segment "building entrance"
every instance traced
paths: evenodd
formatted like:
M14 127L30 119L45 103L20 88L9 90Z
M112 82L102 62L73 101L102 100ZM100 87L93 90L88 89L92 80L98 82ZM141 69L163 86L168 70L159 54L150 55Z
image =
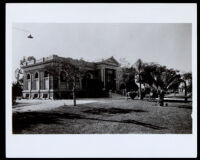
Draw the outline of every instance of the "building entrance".
M105 88L108 90L114 90L112 91L116 90L116 71L113 69L105 69Z

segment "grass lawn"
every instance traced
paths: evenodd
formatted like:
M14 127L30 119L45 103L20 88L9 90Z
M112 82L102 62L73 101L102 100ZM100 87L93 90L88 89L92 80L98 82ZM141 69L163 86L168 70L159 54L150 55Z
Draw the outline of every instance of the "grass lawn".
M184 134L188 134L192 133L192 120L191 116L192 108L192 103L168 103L168 106L163 107L157 106L156 102L152 102L137 100L113 99L102 99L95 102L79 104L76 106L66 105L62 105L59 107L48 110L38 110L18 112L17 111L13 112L13 133L18 134L104 134L111 133L115 134L119 133L123 134L144 133L144 134L148 133L163 134L161 133Z

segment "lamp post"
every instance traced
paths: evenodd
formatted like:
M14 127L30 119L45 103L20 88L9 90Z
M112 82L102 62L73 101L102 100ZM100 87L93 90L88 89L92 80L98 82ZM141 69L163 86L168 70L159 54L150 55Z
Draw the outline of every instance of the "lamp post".
M28 33L30 34L26 37L30 39L31 39L35 38L31 35L31 32L27 30L15 27L14 28L14 29L24 32Z
M27 38L31 39L35 38L31 35L31 32L27 30L15 27L13 27L13 29L23 32L28 33L28 34ZM17 79L17 83L19 83L20 74L23 74L22 70L17 68L15 71L15 78ZM24 83L24 82L23 81L23 83ZM24 85L23 86L24 88Z

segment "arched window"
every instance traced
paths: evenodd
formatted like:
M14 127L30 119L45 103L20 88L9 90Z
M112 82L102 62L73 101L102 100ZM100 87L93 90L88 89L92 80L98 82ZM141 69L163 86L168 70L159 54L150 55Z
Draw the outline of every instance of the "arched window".
M44 77L48 77L48 72L46 70L44 73Z
M39 78L38 77L38 72L36 72L35 75L35 79Z
M39 75L37 71L34 75L35 81L34 79L33 89L38 90L39 88L39 78L38 80Z
M62 71L60 73L60 80L61 82L65 82L66 80L66 72Z
M94 78L93 74L89 73L89 77L91 78L88 79L94 79Z
M26 88L29 90L31 89L31 82L30 77L31 79L30 74L27 74L27 78L26 76L27 80Z
M94 77L92 73L87 73L86 78L89 79L93 79Z
M27 79L30 79L30 74L27 74Z

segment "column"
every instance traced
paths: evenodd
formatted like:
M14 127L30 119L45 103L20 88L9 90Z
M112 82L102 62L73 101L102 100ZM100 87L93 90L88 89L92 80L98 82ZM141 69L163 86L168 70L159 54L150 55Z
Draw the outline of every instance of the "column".
M52 92L53 90L53 76L51 75L49 75L49 97L52 98L53 98L53 92ZM52 97L51 94L51 92L52 93Z
M30 73L30 91L29 98L32 98L31 92L32 88L32 73Z
M38 88L39 86L38 91L38 98L40 98L40 72L38 70Z
M30 90L32 90L32 74L30 72Z
M26 76L28 75L24 74L23 81L24 81L23 90L27 90L27 83Z
M101 69L101 81L103 82L104 81L103 74L103 69Z
M52 99L54 99L54 78L52 74L51 79L52 77L51 84L52 95Z
M48 93L49 91L48 97L50 100L50 75L48 73Z
M25 74L24 73L23 82L24 80L23 91L26 90L27 90L27 78L26 80L27 75ZM26 93L23 92L23 97L25 98L26 97Z
M101 71L101 80L103 83L104 89L105 87L105 68L102 68Z

